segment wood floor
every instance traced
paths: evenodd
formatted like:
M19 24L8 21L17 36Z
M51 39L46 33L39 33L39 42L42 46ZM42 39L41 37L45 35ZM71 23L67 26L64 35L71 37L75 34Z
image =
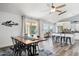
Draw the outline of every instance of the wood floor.
M50 56L79 56L79 41L75 41L74 45L63 45L65 46L61 47L60 43L53 43L55 42L51 43L51 40L50 40L46 42L47 45L42 45L44 46L48 46L46 48L42 47L45 49L47 49L52 52L52 55ZM47 44L47 43L48 43L49 44Z

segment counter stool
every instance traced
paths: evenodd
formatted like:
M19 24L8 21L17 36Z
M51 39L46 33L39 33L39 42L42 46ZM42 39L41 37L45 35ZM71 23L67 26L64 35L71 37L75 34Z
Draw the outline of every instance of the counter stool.
M66 40L66 44L68 44L68 41L71 46L72 44L71 40L73 36L72 34L71 34L65 34Z
M60 39L61 35L60 37L60 34L56 34L56 42L58 43Z
M52 35L52 39L54 42L55 38L55 35Z
M62 47L65 42L65 35L63 34L61 34L60 42L61 46Z
M57 43L58 43L60 38L60 34L52 34L52 41L56 42Z

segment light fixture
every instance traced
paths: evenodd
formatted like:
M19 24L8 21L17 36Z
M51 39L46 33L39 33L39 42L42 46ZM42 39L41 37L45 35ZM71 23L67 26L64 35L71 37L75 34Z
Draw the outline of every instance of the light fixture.
M55 12L56 10L56 8L51 8L51 12Z

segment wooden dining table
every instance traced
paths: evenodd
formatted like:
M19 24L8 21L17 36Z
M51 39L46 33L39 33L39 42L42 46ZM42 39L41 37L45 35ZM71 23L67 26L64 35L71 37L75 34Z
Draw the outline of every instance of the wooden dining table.
M40 42L46 41L46 39L38 38L26 39L24 37L18 36L14 38L16 39L16 40L26 45L27 47L27 45L31 45L37 43L38 44ZM33 47L33 54L31 55L37 55L36 50L36 44L34 49Z

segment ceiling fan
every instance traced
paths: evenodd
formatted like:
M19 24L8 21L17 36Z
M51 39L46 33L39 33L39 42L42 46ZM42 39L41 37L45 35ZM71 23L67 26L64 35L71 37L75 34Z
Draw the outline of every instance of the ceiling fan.
M55 7L57 6L54 6L53 2L50 7L51 7L51 13L54 12L58 12L59 14L57 15L61 15L67 12L65 11L60 10L60 8L62 8L66 6L66 4L62 4L62 5Z

